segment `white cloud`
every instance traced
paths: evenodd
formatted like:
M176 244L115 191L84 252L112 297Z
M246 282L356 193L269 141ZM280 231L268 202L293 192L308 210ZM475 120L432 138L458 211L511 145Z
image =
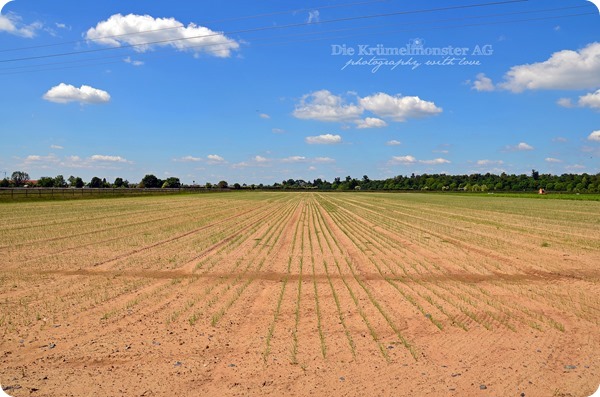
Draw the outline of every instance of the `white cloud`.
M319 164L325 164L334 163L335 161L334 159L327 157L317 157L312 160L312 162Z
M587 107L596 109L600 109L600 90L595 91L597 92L587 94L587 95L582 96L579 98L578 105L582 107Z
M490 160L484 159L486 160L479 160L477 161L477 165L482 166L501 165L502 165L505 163L501 160Z
M320 21L320 12L317 10L313 10L315 11L309 11L307 20L307 24L309 24Z
M361 106L365 109L381 117L389 118L395 121L402 122L410 118L420 118L432 116L441 113L442 109L436 106L433 102L425 101L416 96L402 96L398 95L394 96L381 92L376 94L362 98L359 101Z
M200 162L204 160L201 158L190 156L186 156L178 159L176 159L173 161L180 162Z
M476 79L473 83L472 85L472 89L481 92L487 92L494 91L495 87L492 80L489 78L483 73L479 73L476 77Z
M258 155L254 157L254 161L257 163L265 163L269 162L269 159L259 155Z
M239 43L227 37L221 32L216 32L204 27L191 23L187 26L173 18L154 18L148 15L139 15L131 14L124 16L116 13L104 21L99 22L95 28L90 28L86 33L85 38L101 44L117 47L124 46L135 46L134 51L145 52L160 46L170 46L179 51L189 51L197 55L203 53L222 58L229 57L233 51L239 49Z
M289 163L299 163L306 162L307 160L307 158L303 156L293 156L289 157L282 159L282 162Z
M51 147L49 148L53 149L60 150L64 149L64 147L59 145L53 145L55 144L49 146Z
M387 142L384 144L387 146L398 146L402 144L400 141L396 140L391 140Z
M562 107L568 108L572 108L575 106L570 98L559 98L561 99L557 100L557 104Z
M260 115L259 113L259 117L263 119L269 119L271 118L270 115L269 115L265 113L261 113Z
M367 118L355 121L356 124L358 129L380 128L382 128L388 126L388 125L384 120L377 118L367 117Z
M448 159L438 158L430 160L419 160L410 154L405 156L394 156L389 163L392 165L410 165L415 164L436 165L449 164L451 163Z
M208 162L210 164L215 164L224 163L225 161L225 159L224 158L220 156L215 154L212 154L207 156Z
M588 140L593 141L600 142L600 130L592 132L588 137Z
M327 134L323 134L325 135L315 136L310 136L305 139L306 143L311 144L338 144L342 143L342 137L339 135Z
M303 119L310 119L329 122L337 122L353 120L359 118L363 112L362 108L354 104L345 104L343 100L340 96L333 95L329 90L321 90L303 96L293 113L296 118Z
M281 134L287 132L283 129L278 128L274 128L273 127L272 132L276 134Z
M562 163L562 160L555 158L547 157L549 158L545 158L545 161L549 163Z
M565 50L554 53L548 60L537 63L514 66L505 75L504 82L500 84L501 88L517 93L527 90L545 90L560 89L567 90L597 88L600 84L598 77L600 73L600 42L595 42L578 51Z
M417 160L414 156L408 155L406 156L396 156L392 157L392 159L391 163L394 164L402 164L404 165L413 164L417 162Z
M43 24L39 22L35 22L31 24L27 25L22 23L22 18L11 12L5 15L0 13L0 32L5 32L13 35L22 37L27 38L32 38L36 36L37 32L43 28Z
M126 57L123 61L126 63L130 64L134 66L140 66L144 65L144 63L143 61L135 60L131 59L131 57Z
M98 104L110 102L111 97L108 92L85 85L83 85L79 88L61 82L59 85L52 88L43 96L43 99L51 102L64 104L72 102L78 102L84 104Z
M313 166L309 166L308 169L310 171L316 171L317 169L317 167Z
M342 97L333 94L327 90L321 90L303 96L292 114L297 118L316 120L328 122L344 122L349 121L357 124L357 128L377 128L384 127L388 124L380 118L388 118L400 123L412 118L420 118L432 116L444 111L432 102L423 100L416 96L404 96L398 95L394 96L381 92L363 98L357 97L358 103L346 103ZM378 118L370 117L360 121L361 116L366 110L378 116ZM350 92L347 94L356 96L356 93Z
M120 156L104 155L93 155L90 157L90 161L95 162L105 162L124 163L130 163L132 162Z
M513 146L506 146L506 150L509 151L530 151L534 150L534 147L524 142L522 142L518 144Z
M419 162L423 164L434 165L449 164L451 163L449 160L441 158L435 158L437 159L427 160L420 160Z
M575 165L570 165L565 167L567 170L577 172L575 171L580 171L586 169L586 166L579 164L573 164Z

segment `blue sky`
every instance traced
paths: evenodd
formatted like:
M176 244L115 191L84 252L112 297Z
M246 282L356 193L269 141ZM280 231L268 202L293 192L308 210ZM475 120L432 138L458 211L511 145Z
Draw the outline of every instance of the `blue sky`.
M134 183L150 172L161 178L176 176L186 182L274 183L282 180L369 176L373 180L414 173L530 173L533 167L543 173L600 173L600 14L593 4L584 0L481 1L471 0L433 1L316 1L304 2L272 1L186 2L109 1L95 2L16 0L4 5L0 18L0 172L27 171L32 178L56 175L128 179Z

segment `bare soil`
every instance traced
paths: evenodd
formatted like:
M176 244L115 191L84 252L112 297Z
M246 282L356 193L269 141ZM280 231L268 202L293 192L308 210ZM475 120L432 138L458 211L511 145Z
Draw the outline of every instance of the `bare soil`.
M1 204L0 249L0 384L10 396L250 396L255 395L386 396L589 396L599 387L600 374L600 203L444 195L277 193L232 194L12 204Z

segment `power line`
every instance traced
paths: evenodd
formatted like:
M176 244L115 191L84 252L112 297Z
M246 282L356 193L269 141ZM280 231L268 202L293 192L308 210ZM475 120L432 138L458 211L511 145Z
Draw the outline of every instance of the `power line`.
M93 58L27 66L22 66L0 69L0 75L18 74L23 73L69 69L81 67L121 63L123 60L103 62L94 62L100 60L104 60L114 58L121 58L123 54L105 57ZM430 30L451 29L469 27L515 23L528 22L594 15L594 12L584 13L513 20L501 21L494 21L471 24L436 26L425 28L420 25L419 30ZM406 23L401 25L409 25L437 23L506 16L519 15L535 13L555 11L577 8L583 8L580 6L574 6L572 7L566 7L529 11L515 12L456 18L452 18L430 21L422 21ZM355 37L358 35L346 35L344 36L328 36L311 39L287 41L276 43L261 43L255 45L259 47L264 46L281 45ZM336 33L360 30L371 29L376 26L364 26L351 28L330 30L325 32L313 32L283 36L277 38L289 38L313 35L327 33ZM367 35L413 31L416 29L398 29L390 31L367 33ZM80 63L79 65L40 69L34 69L39 67L71 64L74 63ZM189 47L189 49L204 48L214 46L218 46L220 44L207 44ZM268 40L271 38L259 38L252 41ZM1 73L10 70L18 70L15 72L11 72ZM383 27L381 24L376 27Z
M401 11L389 13L384 13L341 18L329 20L300 23L275 26L270 26L240 30L222 33L217 33L180 38L161 40L136 44L130 44L112 48L103 48L52 54L0 60L0 63L5 63L59 57L90 53L101 52L161 44L205 38L226 35L264 31L285 29L313 25L321 25L333 23L388 17L402 15L438 12L473 8L477 8L526 2L529 0L506 0L497 2L485 3L480 3L469 5L464 5L409 11Z
M367 1L348 3L310 8L291 10L260 14L251 15L239 17L200 22L200 24L207 24L212 23L232 21L253 19L271 16L283 15L292 13L337 8L388 2L393 0L370 0L372 1ZM99 41L103 40L142 34L179 29L183 28L185 25L181 24L180 26L152 29L136 32L113 35L90 39L70 41L41 45L32 46L9 49L4 49L0 50L0 53L7 52L12 52L60 46L70 44L82 44L88 41Z
M427 28L420 27L419 30L436 30L493 25L527 22L585 16L592 15L596 15L596 12L534 18L489 22L458 25L434 26ZM70 69L88 66L94 66L110 64L121 63L121 60L70 66L32 70L25 70L5 73L1 73L4 70L27 68L33 68L41 66L48 66L79 62L87 62L112 58L123 56L121 55L116 56L99 58L48 64L2 69L0 71L0 75L20 74L24 73L59 70ZM312 39L288 41L276 43L269 43L257 44L256 47L265 46L283 45L308 42L355 37L358 35L347 35L343 36L334 36L320 37ZM412 31L416 29L397 29L390 31L367 33L367 35L386 33L392 33ZM373 28L370 26L356 28L342 29L331 31L329 33ZM316 33L303 33L305 34L282 36L285 37L294 37L310 35ZM214 46L215 45L208 45L194 46L189 48L197 48L201 47ZM474 18L476 17L469 17L467 18L457 18L460 20ZM434 22L443 22L443 20ZM433 22L424 22L428 24ZM410 24L418 24L416 22ZM453 19L448 19L447 22Z

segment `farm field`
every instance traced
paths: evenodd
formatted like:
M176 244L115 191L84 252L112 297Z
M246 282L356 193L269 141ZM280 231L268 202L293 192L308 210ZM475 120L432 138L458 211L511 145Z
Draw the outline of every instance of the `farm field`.
M340 396L590 396L600 384L600 202L428 194L243 192L157 197L116 198L100 200L0 203L0 384L12 396L166 396L317 395Z

